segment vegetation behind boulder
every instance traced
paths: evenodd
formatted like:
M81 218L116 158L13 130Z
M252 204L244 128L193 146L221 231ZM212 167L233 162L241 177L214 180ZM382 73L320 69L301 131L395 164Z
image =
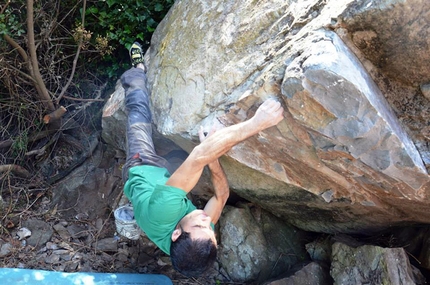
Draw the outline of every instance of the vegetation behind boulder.
M26 205L20 205L26 209L35 198L79 164L88 156L93 134L100 129L101 110L105 100L105 93L121 74L129 65L128 47L137 39L147 48L153 31L172 5L174 0L144 1L123 0L93 1L48 0L36 1L9 1L0 5L0 107L0 209L5 209L4 204L10 205L1 216L3 221L10 212L21 208L17 203L16 194L21 191L28 197Z

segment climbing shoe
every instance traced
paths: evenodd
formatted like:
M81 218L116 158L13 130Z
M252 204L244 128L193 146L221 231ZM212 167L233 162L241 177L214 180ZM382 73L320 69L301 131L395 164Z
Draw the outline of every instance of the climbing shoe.
M133 67L136 67L137 64L142 63L143 65L144 61L144 57L142 49L142 47L138 42L134 42L131 47L129 52L130 54L131 64L132 62Z

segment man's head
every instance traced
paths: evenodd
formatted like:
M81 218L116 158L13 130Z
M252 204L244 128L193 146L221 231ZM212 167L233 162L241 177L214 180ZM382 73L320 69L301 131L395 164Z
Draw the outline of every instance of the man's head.
M211 226L211 219L203 210L195 210L181 219L172 235L172 241L170 251L171 258L173 267L181 273L189 277L198 276L211 267L216 259L217 249L217 244L214 232Z

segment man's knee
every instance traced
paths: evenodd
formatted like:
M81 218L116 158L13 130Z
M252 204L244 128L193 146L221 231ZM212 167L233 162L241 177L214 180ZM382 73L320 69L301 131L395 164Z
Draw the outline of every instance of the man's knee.
M122 178L124 182L125 183L128 179L130 167L131 168L135 166L144 165L143 161L140 158L138 154L136 154L136 155L126 161L122 168Z
M143 90L144 92L148 92L146 84L147 84L147 80L145 72L142 69L138 68L132 68L128 70L121 76L121 83L125 90L127 96L128 93L133 91L139 89Z

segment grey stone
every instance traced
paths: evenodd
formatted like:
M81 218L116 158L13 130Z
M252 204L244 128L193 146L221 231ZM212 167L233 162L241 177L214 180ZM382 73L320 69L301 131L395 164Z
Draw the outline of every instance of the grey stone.
M24 240L26 238L31 236L31 231L28 229L24 227L18 230L16 234L18 238L18 240Z
M68 224L67 230L72 238L78 238L87 237L89 234L88 228L86 226L79 224L74 223L69 225Z
M57 206L58 210L65 216L76 216L81 219L84 216L90 219L95 219L105 213L105 210L113 205L116 198L121 191L123 186L120 175L115 171L108 171L109 169L98 168L101 159L103 155L102 147L96 147L90 158L84 163L77 167L68 175L67 179L62 180L57 183L55 191L53 193L52 204ZM97 136L89 138L91 145L98 145L99 138ZM109 166L113 169L120 167L119 162Z
M46 245L46 249L51 250L57 250L58 248L57 244L51 242L47 242ZM54 227L55 229L55 226Z
M420 274L416 275L417 271L413 270L406 252L401 248L384 248L376 246L366 245L356 247L351 247L339 242L333 243L332 254L332 260L330 273L334 281L335 285L340 284L344 285L361 284L423 284L424 277Z
M329 264L331 259L331 249L332 243L329 237L322 237L318 239L306 244L305 247L312 260Z
M67 243L63 241L61 242L57 245L61 248L66 249L70 251L73 251L73 248Z
M219 251L219 258L230 278L235 281L240 282L254 281L265 268L268 267L267 244L261 229L257 227L255 221L250 213L244 209L226 207L223 214L223 219L221 220L220 229L223 234L221 236L221 247Z
M43 221L35 219L30 219L23 222L23 226L27 228L32 232L31 236L27 238L27 244L35 247L38 246L42 246L46 244L51 238L53 234L53 230L51 226L47 223Z
M63 249L58 249L60 250L54 250L52 253L52 254L61 255L67 254L71 251Z
M8 243L5 243L1 245L0 252L0 257L4 257L10 254L13 248L12 244Z
M118 250L118 243L117 239L113 238L105 238L93 243L93 246L96 250L108 252L117 252Z
M52 254L50 255L45 258L45 262L49 264L56 264L60 263L60 255L56 254Z
M68 253L60 255L61 260L66 261L71 261L72 259L72 253Z
M332 285L333 282L329 274L329 269L315 262L311 262L296 272L291 276L275 280L265 283L265 285L281 285L285 284L292 285Z

